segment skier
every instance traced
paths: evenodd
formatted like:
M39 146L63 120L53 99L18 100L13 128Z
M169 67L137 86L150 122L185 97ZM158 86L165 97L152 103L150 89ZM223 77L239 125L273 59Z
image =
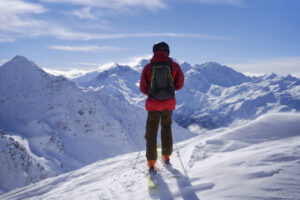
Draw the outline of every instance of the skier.
M176 103L175 94L175 90L178 90L182 88L184 83L184 76L180 66L169 57L170 50L168 44L164 42L158 42L153 47L153 56L150 63L145 66L142 72L140 82L140 91L146 95L148 95L146 102L146 110L148 111L148 115L146 125L146 132L145 136L146 142L146 157L148 162L149 172L156 174L155 165L157 158L157 134L160 121L161 124L161 132L162 154L162 160L165 165L170 165L170 156L172 153L173 147L172 132L171 128L172 120L172 112L175 108Z

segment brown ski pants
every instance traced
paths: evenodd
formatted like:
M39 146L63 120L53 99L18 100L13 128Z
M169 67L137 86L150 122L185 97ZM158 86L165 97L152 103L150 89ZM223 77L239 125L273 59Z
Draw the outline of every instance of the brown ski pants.
M171 126L172 122L172 110L165 110L161 111L148 111L148 116L146 126L146 132L145 136L146 142L146 156L148 161L151 160L157 160L157 137L159 125L159 122L161 122L161 135L162 151L162 155L171 155L173 148L173 143Z

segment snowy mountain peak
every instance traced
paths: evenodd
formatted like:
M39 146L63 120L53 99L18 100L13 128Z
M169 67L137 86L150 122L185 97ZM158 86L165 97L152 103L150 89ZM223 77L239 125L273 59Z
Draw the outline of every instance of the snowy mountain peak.
M14 57L14 58L7 62L2 65L2 68L11 67L18 67L20 69L22 68L27 69L31 67L32 68L36 68L34 69L38 68L39 70L39 67L33 62L29 60L26 57L18 55Z
M284 78L284 80L289 81L295 81L299 82L299 79L289 74L289 75Z
M194 65L191 69L187 71L186 76L186 83L189 87L193 87L196 86L197 90L199 90L203 92L207 92L211 85L217 85L223 87L230 87L232 86L241 84L245 82L251 81L251 78L246 76L243 74L234 70L231 68L221 64L214 62L206 62L206 63L199 65ZM183 67L188 68L188 65Z
M96 78L97 79L102 80L100 79L106 78L113 75L122 76L123 76L127 73L129 72L130 73L138 73L135 70L130 67L126 65L120 65L117 63L115 63L111 68L107 69L104 71L100 73L99 74Z
M18 55L11 60L3 64L0 69L0 76L4 76L3 75L7 78L23 78L21 79L27 78L32 79L34 74L34 76L36 76L41 74L45 75L46 73L33 62L29 60L25 57Z
M272 74L267 74L262 77L267 80L267 79L271 80L269 79L273 79L277 77L279 77L274 73L270 73Z
M207 62L200 65L195 65L195 67L200 69L203 72L210 73L208 72L215 73L220 73L228 75L237 74L243 75L241 73L237 72L231 68L227 66L219 64L220 63L214 62Z
M206 62L200 65L202 67L207 67L205 68L209 67L212 68L223 67L227 67L216 62L208 61L210 62Z
M181 70L182 68L183 73L185 73L192 68L191 64L187 63L189 62L184 61L184 62L180 64Z
M35 94L42 95L40 93L47 94L51 91L57 91L61 89L63 84L74 85L72 82L67 83L64 77L53 76L49 74L44 71L33 62L22 56L16 56L11 60L1 66L0 71L0 91L4 92L3 99L4 97L15 98L13 92L17 91L17 95L24 95L26 96Z
M20 62L18 63L25 62L30 62L26 57L19 55L15 55L17 56L13 57L11 61L14 62Z

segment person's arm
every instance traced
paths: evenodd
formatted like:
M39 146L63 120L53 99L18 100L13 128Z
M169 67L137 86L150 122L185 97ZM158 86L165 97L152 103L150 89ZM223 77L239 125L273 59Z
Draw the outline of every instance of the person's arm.
M180 67L177 63L174 63L174 66L175 64L177 71L176 69L175 79L174 84L175 82L175 88L176 90L180 90L183 87L184 83L184 75Z
M148 95L148 89L149 85L147 79L147 72L146 74L147 70L147 66L149 65L146 65L143 70L141 75L140 84L140 90L143 94Z

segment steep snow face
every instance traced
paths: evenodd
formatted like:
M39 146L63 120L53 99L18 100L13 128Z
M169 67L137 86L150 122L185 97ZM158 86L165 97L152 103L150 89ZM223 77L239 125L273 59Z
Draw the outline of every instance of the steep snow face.
M213 62L209 62L199 65L193 66L184 61L180 66L185 74L185 84L182 90L176 92L177 108L174 113L174 118L177 123L184 127L192 127L197 126L201 128L212 129L229 125L236 120L253 119L263 114L270 112L291 112L300 111L300 80L291 76L284 77L280 77L275 74L266 75L261 77L256 77L250 78L226 66ZM102 91L117 97L126 102L144 107L145 97L139 92L138 85L140 79L141 69L144 67L140 64L135 67L123 66L117 64L106 70L101 72L100 71L98 77L85 82L78 81L78 79L73 79L79 86L95 90Z
M241 73L237 72L230 68L226 66L213 62L208 62L200 65L190 66L190 68L186 74L186 79L185 83L186 87L191 89L195 89L201 92L206 93L209 89L211 85L217 85L223 87L229 87L242 84L242 83L247 82L251 80L251 78L247 77Z
M233 129L229 128L210 131L205 134L188 140L178 144L179 150L186 173L184 171L176 154L172 155L171 160L179 178L173 178L170 172L159 162L158 166L160 175L159 182L159 190L155 193L147 187L147 177L144 173L146 166L145 158L140 158L136 170L129 168L134 165L137 154L133 153L97 162L78 170L52 178L3 194L0 198L9 200L18 199L137 199L205 199L209 200L222 199L231 199L235 200L244 199L248 200L257 199L300 199L299 189L300 145L300 114L286 113L279 114L267 114L249 123Z
M98 76L91 80L86 82L81 82L78 84L82 87L87 88L93 87L91 89L99 91L100 90L105 93L112 96L112 97L116 97L123 101L136 105L140 105L141 101L145 100L145 96L140 93L138 85L139 81L140 72L128 66L118 65L120 64L116 64L109 69L99 73ZM78 79L74 80L78 82Z
M142 109L121 101L116 97L106 94L105 91L83 91L76 87L74 83L63 77L52 76L46 73L33 63L21 56L17 56L9 62L3 65L0 69L0 126L8 135L17 134L23 138L27 139L31 150L36 155L44 158L48 161L47 165L56 173L60 173L73 170L101 159L134 151L144 148L144 134L146 118L146 112ZM194 135L182 128L176 128L175 137L179 141Z
M17 136L11 136L4 134L4 132L0 130L0 163L1 161L0 170L0 190L7 191L14 189L18 187L22 187L34 182L37 182L51 176L56 175L53 171L47 167L46 160L42 158L36 157L30 150L26 139L24 140Z

